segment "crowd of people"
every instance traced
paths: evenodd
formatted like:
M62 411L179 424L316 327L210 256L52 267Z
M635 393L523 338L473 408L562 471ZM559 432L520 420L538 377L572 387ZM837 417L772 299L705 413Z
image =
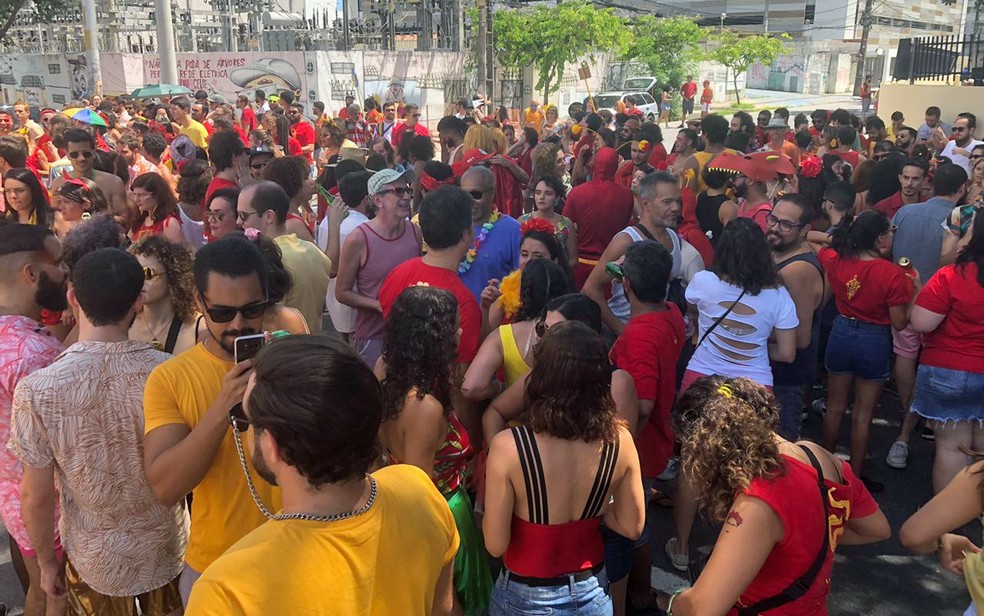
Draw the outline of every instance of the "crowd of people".
M936 440L932 501L902 527L901 543L918 554L940 547L948 569L980 572L974 542L950 532L981 513L984 394L984 238L984 142L975 139L976 117L961 112L950 127L933 106L918 129L841 109L791 117L786 109L726 117L694 108L695 82L680 89L691 112L673 144L635 110L589 112L561 120L556 108L533 101L514 122L504 109L488 115L463 98L429 131L414 103L347 100L334 116L284 90L229 102L222 95L87 101L106 126L94 126L45 108L37 125L21 109L0 137L0 441L0 509L29 616L64 614L258 614L825 614L836 546L886 541L892 531L875 498L885 487L869 477L871 416L891 380L901 402L900 435L884 455L887 466L904 470L914 431ZM697 573L692 587L670 596L653 590L650 503L674 508L666 556L674 568ZM722 530L709 560L698 560L689 538L699 511ZM800 440L804 416L822 414L820 443ZM850 413L849 461L834 455Z

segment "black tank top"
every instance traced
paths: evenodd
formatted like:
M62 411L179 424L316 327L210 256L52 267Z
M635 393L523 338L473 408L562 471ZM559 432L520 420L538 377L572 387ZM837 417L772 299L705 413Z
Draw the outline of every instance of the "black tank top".
M704 192L700 192L697 197L696 213L697 219L702 231L706 234L712 245L716 247L716 243L718 239L723 231L723 226L720 221L719 212L721 205L730 199L725 194L712 196Z
M820 331L820 318L822 310L822 305L813 311L812 317L811 338L809 346L804 349L797 349L795 359L791 362L772 362L772 368L775 386L789 386L804 385L812 383L816 377ZM795 255L777 264L777 268L780 272L789 264L800 261L808 262L816 268L821 278L822 284L825 285L824 271L816 256L811 250L807 252ZM822 296L826 293L824 288Z

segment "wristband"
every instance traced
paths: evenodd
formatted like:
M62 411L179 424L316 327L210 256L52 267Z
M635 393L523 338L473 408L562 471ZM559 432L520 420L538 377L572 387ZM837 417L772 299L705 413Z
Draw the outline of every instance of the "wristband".
M678 595L683 591L677 591L671 595L669 600L667 606L666 612L667 616L673 616L672 607L673 602L677 595Z

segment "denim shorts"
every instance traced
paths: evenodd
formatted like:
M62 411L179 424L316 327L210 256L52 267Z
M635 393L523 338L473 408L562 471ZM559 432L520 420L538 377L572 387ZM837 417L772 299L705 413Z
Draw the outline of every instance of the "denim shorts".
M612 616L613 606L609 592L609 581L603 568L597 575L580 582L572 582L559 586L533 587L511 580L509 571L504 569L493 588L489 616L538 616L542 615L561 616Z
M984 422L984 374L925 365L918 366L912 410L927 419L945 422L956 422L971 421Z
M893 342L890 325L878 325L839 315L834 320L828 341L825 359L825 365L829 374L838 375L852 375L859 378L872 381L885 381L889 378L893 351Z
M604 546L605 569L611 582L618 582L627 577L632 567L635 548L639 545L639 541L634 541L613 531L603 524L600 528Z

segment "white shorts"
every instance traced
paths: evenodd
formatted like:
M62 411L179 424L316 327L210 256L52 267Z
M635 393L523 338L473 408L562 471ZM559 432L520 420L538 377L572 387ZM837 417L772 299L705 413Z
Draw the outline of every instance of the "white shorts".
M701 111L705 113L709 113L710 111L711 103L701 103Z

